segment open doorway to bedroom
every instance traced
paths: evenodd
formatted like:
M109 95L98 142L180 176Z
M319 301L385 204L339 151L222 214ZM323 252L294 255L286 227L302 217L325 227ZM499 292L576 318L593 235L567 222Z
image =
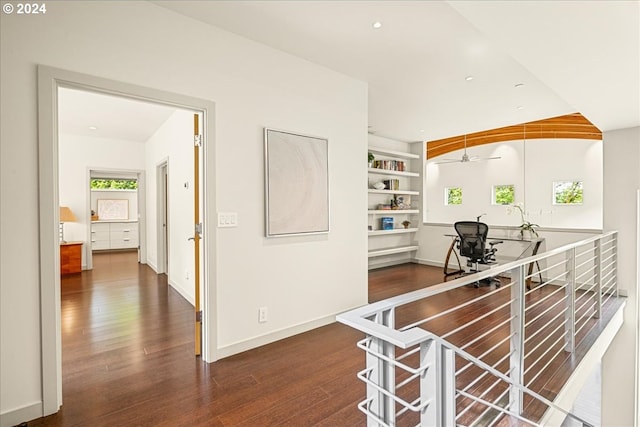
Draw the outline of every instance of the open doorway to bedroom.
M79 312L64 312L62 285L80 286L88 294L82 299L99 307L85 307L84 312L102 316L108 314L99 290L92 289L100 275L94 270L88 270L87 253L93 255L92 226L102 220L110 226L116 221L137 222L140 256L135 256L133 267L106 263L109 274L138 270L134 278L157 276L157 205L156 166L162 163L171 164L176 180L167 179L164 194L167 208L165 222L176 235L167 237L167 245L181 246L174 250L165 250L181 257L167 257L165 288L189 305L200 295L207 296L209 282L215 287L215 281L207 276L208 266L196 260L193 217L196 206L206 220L208 208L204 188L193 181L202 179L206 173L206 150L200 146L204 154L202 164L197 167L194 163L194 130L200 140L206 140L205 124L212 127L213 104L202 100L46 67L39 67L39 127L41 135L40 150L41 262L42 324L47 331L42 333L43 403L46 412L54 412L62 403L62 389L64 384L62 335L74 329L86 339L90 339L93 317L85 325L78 325ZM89 184L93 171L108 172L121 176L133 172L138 185L137 212L112 193L105 199L107 208L101 216L97 200L92 200ZM60 260L57 254L60 241L58 230L50 225L59 222L58 208L64 205L74 211L75 221L60 225L66 233L65 240L78 240L83 248L82 264L85 270L61 278ZM141 120L129 108L142 105L166 109L165 115L146 138L137 140L125 137L122 132L132 130L130 124ZM208 315L206 299L198 318L203 320L203 361L214 361L215 335L208 336ZM96 99L101 98L110 108L98 108L102 114L92 116L93 102L77 102L74 107L76 114L68 114L68 94L73 96ZM138 311L144 311L143 293L130 290L127 295L137 295ZM205 250L215 248L214 237L198 251L205 257ZM120 256L120 248L109 246L107 251L113 259ZM116 310L114 324L122 323L123 309ZM140 335L130 328L127 334L139 342ZM195 117L200 117L201 128L193 129ZM204 223L198 228L206 237L209 232ZM194 276L205 277L199 286L193 282ZM110 230L108 245L113 245L114 231ZM124 295L120 295L128 307L133 302ZM186 332L180 339L194 340ZM162 280L152 280L153 284L162 285ZM147 319L137 324L154 323ZM133 319L127 316L127 324Z

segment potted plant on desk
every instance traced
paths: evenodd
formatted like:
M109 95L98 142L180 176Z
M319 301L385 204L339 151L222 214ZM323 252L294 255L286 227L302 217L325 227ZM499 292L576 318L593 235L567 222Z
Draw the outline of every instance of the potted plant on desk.
M519 233L521 238L524 239L526 233L526 237L530 237L532 236L539 237L535 227L539 227L539 225L527 221L525 213L522 204L515 204L508 207L508 214L512 213L514 208L518 210L521 217L522 223L519 227L520 231Z

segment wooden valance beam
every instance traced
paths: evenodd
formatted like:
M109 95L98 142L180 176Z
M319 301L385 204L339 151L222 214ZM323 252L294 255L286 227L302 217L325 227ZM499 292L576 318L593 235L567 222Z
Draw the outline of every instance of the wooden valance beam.
M510 126L468 134L466 136L466 143L468 148L474 146L507 141L534 139L571 139L602 140L602 132L594 125L578 112L566 115ZM461 135L427 142L427 159L429 159L464 148L465 135Z

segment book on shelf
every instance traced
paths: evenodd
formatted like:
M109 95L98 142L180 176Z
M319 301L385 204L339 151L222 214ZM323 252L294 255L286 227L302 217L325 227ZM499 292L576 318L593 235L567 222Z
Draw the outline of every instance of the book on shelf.
M402 172L406 171L406 165L404 161L394 160L374 160L373 165L374 168L387 170L398 171Z
M386 191L387 190L400 190L400 183L398 179L387 179L389 180L384 180L382 181L385 186Z

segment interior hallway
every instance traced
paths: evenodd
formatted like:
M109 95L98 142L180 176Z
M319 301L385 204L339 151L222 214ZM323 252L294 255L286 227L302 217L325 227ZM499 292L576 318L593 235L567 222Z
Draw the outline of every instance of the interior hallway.
M105 426L122 425L154 425L262 426L365 425L364 417L355 406L364 396L364 385L356 379L355 372L362 368L363 354L355 345L361 334L343 325L336 323L207 365L193 356L193 307L168 285L166 275L156 275L148 266L138 264L135 251L94 254L94 270L62 277L63 405L60 412L29 424L62 426L79 425ZM418 287L417 283L438 283L441 279L440 271L421 268L417 280L407 280L406 273L394 273L393 277L372 283L372 298L377 300Z

